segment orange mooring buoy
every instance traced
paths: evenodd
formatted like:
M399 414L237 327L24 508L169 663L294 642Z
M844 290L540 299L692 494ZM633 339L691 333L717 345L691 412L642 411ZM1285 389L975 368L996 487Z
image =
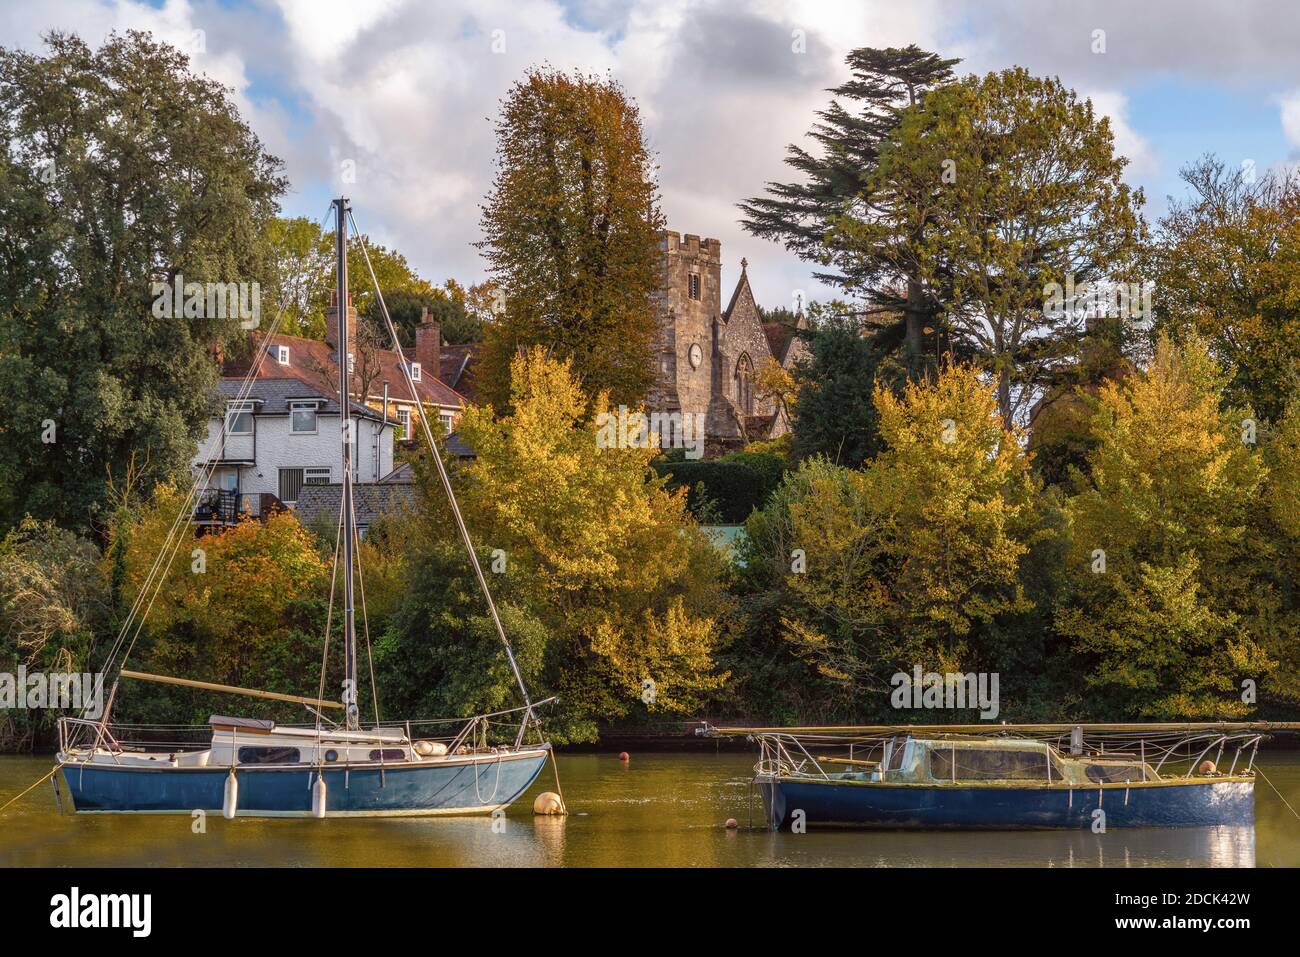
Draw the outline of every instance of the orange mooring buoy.
M724 827L729 830L733 830L738 828L738 821L733 818L728 818L725 823Z
M619 753L619 757L620 761L625 762L630 761L630 756L628 752L624 751Z

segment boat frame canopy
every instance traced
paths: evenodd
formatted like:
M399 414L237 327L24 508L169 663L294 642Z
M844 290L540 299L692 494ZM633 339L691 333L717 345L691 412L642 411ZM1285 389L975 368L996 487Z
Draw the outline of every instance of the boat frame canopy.
M1189 728L1184 734L1162 733L1147 737L1129 735L1109 737L1071 733L1061 736L999 735L991 728L984 737L967 734L912 734L899 728L880 735L805 734L764 729L748 735L761 749L754 771L759 778L792 778L877 784L975 786L983 784L1041 787L1092 787L1110 785L1171 783L1213 777L1252 776L1258 745L1267 735L1255 730ZM1220 764L1231 752L1231 767L1221 772Z

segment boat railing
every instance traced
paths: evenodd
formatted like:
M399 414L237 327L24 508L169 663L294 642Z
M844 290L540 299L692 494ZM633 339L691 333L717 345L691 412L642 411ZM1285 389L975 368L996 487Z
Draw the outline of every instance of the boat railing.
M830 776L797 736L785 734L762 734L757 736L760 747L760 757L755 766L755 773L779 776L788 774L803 775L811 774L829 780Z
M181 725L146 724L126 724L61 715L57 723L59 752L67 755L80 748L91 752L103 749L115 762L121 753L174 753L206 749L211 743L211 726L207 724ZM449 754L462 747L475 751L490 748L495 729L501 729L500 738L519 740L515 733L515 723L495 720L525 712L524 721L534 720L528 708L520 707L476 715L470 718L426 719L397 722L382 722L371 727L376 731L402 730L405 745L411 745L418 739L446 744ZM277 724L278 728L300 730L316 728L314 723ZM534 703L533 710L554 702L558 698L550 697Z

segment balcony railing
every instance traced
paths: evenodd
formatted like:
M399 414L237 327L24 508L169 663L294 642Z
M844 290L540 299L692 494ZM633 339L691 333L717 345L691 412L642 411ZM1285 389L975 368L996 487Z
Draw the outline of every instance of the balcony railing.
M254 518L264 521L274 512L287 509L278 497L270 493L243 493L233 490L210 488L201 492L194 511L193 519L196 523L206 525L233 526L243 518Z

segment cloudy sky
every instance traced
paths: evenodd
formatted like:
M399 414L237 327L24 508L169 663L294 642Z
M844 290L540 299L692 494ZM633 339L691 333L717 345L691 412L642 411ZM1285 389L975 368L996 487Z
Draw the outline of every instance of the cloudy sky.
M725 287L734 281L745 255L760 303L788 305L797 291L821 297L805 266L774 245L750 238L738 227L735 202L761 192L764 181L783 178L784 147L802 138L827 89L845 78L844 56L852 47L918 45L963 60L960 71L980 73L1019 64L1038 74L1057 75L1113 119L1119 150L1130 158L1129 180L1146 189L1149 216L1160 216L1169 194L1182 195L1177 170L1206 151L1263 170L1300 159L1300 13L1286 0L1078 0L1069 4L1019 0L316 0L0 0L0 46L39 49L44 31L72 30L94 45L113 29L144 28L192 52L195 67L229 86L253 128L286 165L292 185L285 212L321 219L340 188L352 197L360 226L381 242L399 248L429 280L483 278L483 264L477 252L479 206L491 183L494 116L510 84L534 63L614 75L640 103L649 140L658 157L664 208L671 228L721 239ZM339 172L352 165L356 181L343 186ZM1104 53L1095 52L1097 31L1104 31Z

